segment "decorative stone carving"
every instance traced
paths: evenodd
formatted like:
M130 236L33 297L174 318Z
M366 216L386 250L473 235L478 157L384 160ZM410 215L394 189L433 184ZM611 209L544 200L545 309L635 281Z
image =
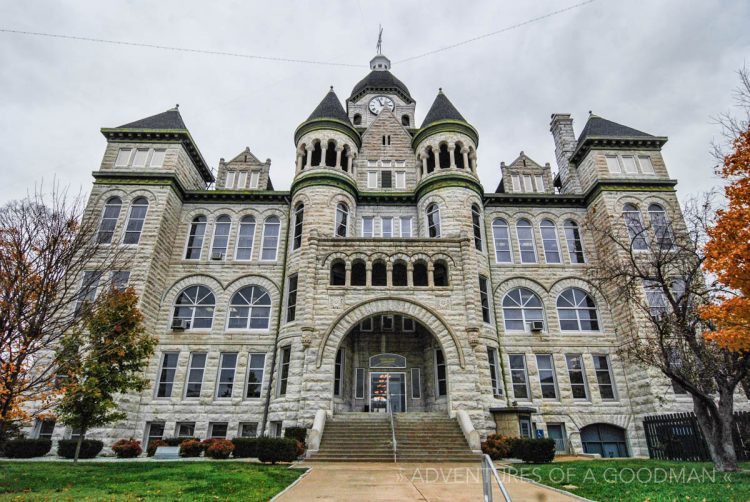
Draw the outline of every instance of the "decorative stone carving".
M479 327L467 327L466 329L467 335L467 339L469 344L472 348L476 347L479 343Z
M302 332L301 341L304 349L309 348L312 344L314 340L314 328L311 326L304 326L301 328Z

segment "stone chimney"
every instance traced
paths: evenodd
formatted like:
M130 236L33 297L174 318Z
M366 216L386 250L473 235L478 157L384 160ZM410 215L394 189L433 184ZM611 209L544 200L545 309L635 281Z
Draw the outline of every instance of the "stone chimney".
M555 153L558 167L562 193L580 193L580 184L577 178L577 173L574 167L570 165L569 160L575 149L577 142L573 125L573 120L570 114L553 114L551 117L550 128L555 144Z

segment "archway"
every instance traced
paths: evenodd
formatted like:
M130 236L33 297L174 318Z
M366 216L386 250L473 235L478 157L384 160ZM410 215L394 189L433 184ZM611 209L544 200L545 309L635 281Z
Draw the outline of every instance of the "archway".
M626 439L626 430L614 425L603 423L596 423L581 428L580 432L584 453L594 454L595 453L600 455L604 458L625 457L629 456Z

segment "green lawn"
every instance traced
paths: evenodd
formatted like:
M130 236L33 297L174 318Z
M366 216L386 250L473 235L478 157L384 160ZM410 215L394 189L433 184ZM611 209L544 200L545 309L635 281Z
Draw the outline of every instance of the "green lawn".
M701 463L630 459L620 460L572 461L541 465L516 465L509 468L509 472L597 501L647 501L652 502L681 501L750 501L750 471L725 475L715 471L711 463ZM750 469L750 465L744 464L743 469Z
M198 500L267 501L299 477L305 471L284 466L275 466L238 462L84 462L74 465L70 462L0 462L0 501L21 500L48 501L88 500L127 501L146 500L153 501Z

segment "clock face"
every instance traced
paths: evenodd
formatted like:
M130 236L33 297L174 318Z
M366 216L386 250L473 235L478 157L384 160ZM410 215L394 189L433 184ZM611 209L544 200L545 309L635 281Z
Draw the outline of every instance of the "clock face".
M378 115L383 108L387 106L391 112L394 110L395 106L394 102L389 97L383 96L376 96L370 101L369 105L369 109L373 114Z

